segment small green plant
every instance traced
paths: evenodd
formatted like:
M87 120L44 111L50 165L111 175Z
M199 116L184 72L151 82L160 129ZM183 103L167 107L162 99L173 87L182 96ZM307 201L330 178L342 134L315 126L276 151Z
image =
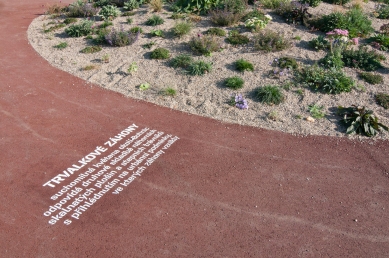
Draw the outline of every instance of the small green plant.
M127 72L131 74L137 71L138 70L138 66L137 66L136 62L132 62L129 67L127 71Z
M388 127L378 122L378 118L373 115L373 110L368 110L364 107L359 107L355 105L350 106L352 107L346 108L342 107L338 107L339 112L343 117L343 122L348 126L346 133L349 134L361 134L365 135L369 137L375 136L381 129L388 131Z
M275 110L271 111L269 114L268 112L267 118L274 121L277 121L279 118L278 112Z
M191 63L188 67L187 69L187 73L191 75L203 75L207 73L211 72L212 68L212 63L205 62L200 60L201 61L196 61Z
M170 65L175 68L179 68L177 67L183 68L187 68L189 65L193 63L193 59L190 55L184 54L180 54L171 60Z
M243 59L240 59L236 61L235 64L236 69L241 72L248 71L254 71L254 67L252 63L248 61Z
M82 23L71 25L65 29L65 32L68 36L73 37L78 37L85 36L91 33L92 31L92 29L93 21L85 20L81 22Z
M219 38L212 35L203 35L199 34L197 37L193 37L189 43L189 45L194 53L199 55L203 55L210 56L212 52L220 51L221 47L221 43Z
M260 31L255 35L253 40L254 42L254 49L260 51L268 52L272 52L281 51L291 47L291 42L283 37L282 35L278 33L271 30L263 30L265 31Z
M79 52L84 53L88 53L86 54L94 53L98 52L102 50L102 47L100 46L88 46L86 47Z
M311 16L312 15L308 13L308 10L309 4L302 3L301 1L287 1L279 6L276 10L276 13L280 15L284 18L287 23L296 24L303 24L305 25Z
M109 55L108 54L104 54L101 59L101 61L105 63L109 63Z
M131 18L127 18L126 20L127 24L132 24L133 23L133 19Z
M277 66L284 69L296 69L298 68L298 64L296 60L297 59L295 59L291 57L280 57L277 62Z
M382 19L388 19L389 17L389 5L379 4L378 6L377 4L376 10L377 18Z
M324 106L320 106L316 104L313 104L308 106L308 110L313 118L317 119L324 118L326 114L325 113L323 110Z
M254 17L254 18L249 19L245 21L245 27L250 29L253 31L258 31L265 28L267 25L272 19L273 18L269 15L265 15L262 19Z
M162 93L163 95L173 97L176 95L176 90L170 87L167 88L162 91Z
M76 23L77 21L77 19L72 17L69 17L67 18L62 22L67 25L68 25L72 23Z
M295 40L300 41L301 40L301 36L296 36L292 38Z
M148 90L150 87L151 86L147 83L142 83L141 85L140 83L139 89L143 91Z
M100 16L105 20L113 20L117 17L120 16L120 11L116 6L110 5L106 5L108 6L103 6L99 13Z
M97 69L97 66L93 65L87 65L89 66L85 66L82 70L87 71Z
M63 42L59 43L59 44L54 46L54 48L61 49L61 50L67 47L68 46L67 42Z
M137 13L133 11L126 11L128 12L124 12L120 15L124 17L133 16Z
M151 57L153 59L167 59L170 57L170 53L169 50L168 50L164 48L156 48L153 52L152 50Z
M133 44L138 38L138 33L136 33L126 32L121 29L122 30L116 30L114 27L110 32L105 35L105 39L108 44L112 46L121 47Z
M389 107L389 94L383 93L377 93L375 96L376 102L380 105L386 109L388 109Z
M142 48L147 49L151 49L152 46L155 45L155 42L151 42L147 43L143 45L142 44Z
M239 89L243 88L244 82L244 81L241 77L235 76L233 77L227 78L224 82L225 86L232 89Z
M367 72L361 72L360 74L359 72L359 77L370 84L379 84L383 83L383 76L379 74L375 74Z
M138 0L129 0L126 2L124 2L123 7L123 9L127 11L131 11L135 9L139 8L139 4Z
M155 26L160 25L164 23L164 21L161 17L157 15L154 15L148 19L145 24L149 26Z
M62 23L58 23L60 24L57 24L46 29L45 28L43 32L45 33L49 33L57 30L66 26L66 25Z
M143 32L142 28L138 27L134 27L130 29L130 32L135 33L143 33Z
M169 18L176 20L181 19L185 19L187 16L187 14L183 13L173 13Z
M223 29L219 28L212 28L208 29L205 33L211 35L219 36L223 37L221 36L226 36L226 32Z
M304 96L304 92L303 89L298 89L294 91L296 92L295 93L300 96Z
M381 33L383 34L378 34L374 36L369 38L368 41L371 42L371 45L376 48L380 50L386 51L389 50L389 34L385 34Z
M241 13L235 13L235 12L224 9L215 9L217 10L212 10L210 13L210 19L212 23L218 26L230 26L237 23L242 17Z
M150 3L149 4L151 8L154 12L160 12L162 9L163 5L163 1L161 0L150 0Z
M270 9L276 9L280 7L280 6L289 2L291 1L289 0L259 0L259 3L265 7L265 8Z
M209 12L210 10L214 9L219 6L220 2L219 0L195 0L197 1L191 0L178 0L173 4L172 8L174 12L181 12L192 13L205 14Z
M328 40L326 40L324 36L318 36L317 38L313 39L310 41L308 43L311 48L317 50L317 51L321 50L325 50L329 49L330 43Z
M249 43L249 41L250 41L248 37L239 33L240 32L236 30L232 30L229 34L229 35L226 40L227 40L227 42L233 45L241 45Z
M151 36L154 37L164 37L164 32L161 30L152 30L150 33Z
M104 21L103 23L99 25L99 29L103 29L113 25L114 24L110 21Z
M181 22L177 22L174 26L173 31L176 36L181 37L188 34L192 30L193 26L191 22L187 21L183 21Z
M67 9L66 15L69 17L91 17L97 14L98 10L98 8L96 8L91 4L93 3L88 3L85 1L78 0L73 3L69 5L66 9Z
M245 22L246 21L253 18L257 18L263 20L265 19L265 14L261 11L256 9L254 10L249 12L242 17L241 21ZM272 1L274 0L270 0Z
M333 52L335 53L330 52L326 54L326 56L318 61L318 64L326 68L331 68L340 69L344 67L344 63L342 60L342 56L340 52Z
M351 78L346 76L342 71L333 68L329 69L325 69L321 67L314 65L316 66L310 66L304 67L297 72L295 78L296 82L300 83L302 86L311 88L313 90L318 90L326 93L333 94L338 94L342 92L350 92L353 87L355 87L355 82Z
M254 92L257 99L262 102L271 105L277 105L283 102L285 98L280 88L276 86L271 85L267 85L262 87L257 88Z
M383 67L382 66L380 62L384 58L376 52L373 50L369 51L366 47L359 47L358 50L351 49L342 51L342 62L343 60L345 66L353 68L357 68L366 71L373 71Z

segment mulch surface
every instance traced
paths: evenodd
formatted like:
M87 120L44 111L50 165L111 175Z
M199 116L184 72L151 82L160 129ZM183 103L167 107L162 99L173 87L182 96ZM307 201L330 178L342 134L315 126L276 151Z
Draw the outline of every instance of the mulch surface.
M330 257L387 257L389 250L388 184L389 180L389 142L362 142L330 137L299 137L272 131L223 123L123 97L117 93L107 91L52 67L29 46L25 32L32 19L43 12L42 0L0 1L0 70L0 162L1 166L0 181L0 235L1 257ZM67 169L81 164L79 160L95 151L96 146L105 146L108 152L118 148L104 145L133 123L138 131L130 133L129 137L143 128L153 129L179 138L118 194L113 194L119 183L87 209L79 211L79 219L71 217L75 209L60 219L52 219L59 211L48 212L50 207L63 200L65 195L56 200L50 198L89 167L95 165L100 156L72 174ZM57 184L50 180L67 171L67 176ZM87 192L93 185L85 187L72 199ZM42 185L51 181L55 187Z

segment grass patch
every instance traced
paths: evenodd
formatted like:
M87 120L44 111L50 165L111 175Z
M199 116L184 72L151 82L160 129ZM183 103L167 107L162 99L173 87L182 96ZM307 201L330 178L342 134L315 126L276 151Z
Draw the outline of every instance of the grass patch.
M232 44L233 45L241 45L249 43L250 40L249 39L247 36L243 35L240 34L239 31L235 30L232 30L230 33L228 38L226 39L228 43Z
M269 85L265 85L267 86L260 87L255 90L255 95L258 100L264 103L271 105L277 105L283 102L285 98L281 90L278 86Z
M383 83L383 76L379 74L375 74L367 72L362 72L358 74L361 79L369 83L370 84L379 84Z
M233 77L227 78L224 82L225 86L232 89L239 89L243 88L244 82L244 81L241 77L235 76Z
M102 50L102 47L100 46L88 46L86 47L79 52L84 53L88 53L86 54L94 53L98 52Z
M61 50L67 47L68 47L68 46L67 42L63 42L59 43L59 44L54 46L54 48L60 49Z
M238 71L242 72L247 71L254 71L254 67L252 63L248 61L243 59L240 59L235 62L235 67Z
M158 48L153 51L152 50L151 57L153 59L167 59L170 57L170 53L169 50L168 50L164 48Z
M177 22L174 26L173 31L176 36L181 37L185 35L189 34L193 27L192 23L187 21L183 21L181 22Z
M164 23L164 21L161 17L157 15L154 15L148 19L145 23L146 25L151 26L155 26L160 25Z
M378 93L375 95L376 103L380 105L386 109L388 109L389 107L389 94L383 93Z
M185 54L180 54L171 60L170 65L175 68L186 68L190 66L193 62L193 58L189 55Z
M212 68L212 63L207 62L203 61L195 61L190 64L187 69L187 73L191 75L203 75L207 73L211 72Z

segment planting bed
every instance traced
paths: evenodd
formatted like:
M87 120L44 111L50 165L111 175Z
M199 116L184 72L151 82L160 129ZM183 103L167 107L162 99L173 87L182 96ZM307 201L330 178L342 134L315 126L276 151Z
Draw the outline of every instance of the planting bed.
M161 25L149 26L144 23L154 14L147 5L142 5L131 18L132 24L127 23L128 17L119 17L113 20L113 26L108 27L126 31L136 26L141 27L143 32L132 45L121 47L114 47L107 44L101 44L102 50L91 53L80 53L88 46L93 45L91 40L85 37L71 38L64 31L69 25L45 34L44 30L56 23L62 23L66 16L51 18L49 14L38 17L29 25L28 36L30 43L39 54L54 66L107 89L119 92L127 96L190 113L213 118L226 122L236 123L276 130L294 134L312 135L345 136L346 128L341 122L342 117L336 114L338 106L360 105L372 110L383 124L389 125L389 111L376 103L374 96L379 92L389 93L388 63L389 57L388 52L378 51L387 58L382 63L384 67L375 72L383 75L383 82L378 84L368 84L359 78L357 69L343 68L344 72L355 80L358 86L347 93L331 94L316 92L298 85L283 88L284 102L278 105L269 105L256 100L254 92L259 87L269 85L284 85L293 78L291 73L275 79L268 75L273 68L270 63L281 57L294 57L301 66L312 65L327 54L323 51L315 51L309 48L308 41L325 34L321 32L314 32L303 26L288 24L271 10L263 9L263 13L268 13L273 18L265 28L279 32L292 42L292 47L283 51L266 53L254 50L252 43L237 46L228 44L225 37L221 37L222 50L207 56L195 55L188 44L192 38L203 37L204 32L213 26L208 16L201 16L201 21L193 22L194 27L189 34L181 37L174 36L172 29L178 21L170 18L172 14L167 7L158 14L165 21ZM170 65L171 59L180 54L192 55L195 60L201 60L212 63L212 71L201 76L187 75L183 69L175 69ZM342 7L322 3L317 7L308 9L312 15L327 14ZM309 121L308 105L324 106L325 118ZM233 64L240 58L250 61L254 66L254 71L238 72ZM244 81L243 88L233 89L225 86L225 79L239 75ZM248 109L240 109L230 104L231 98L240 93L248 102ZM254 34L241 23L228 27L220 27L228 34L232 29L237 29L252 40ZM157 48L167 48L171 56L167 59L151 59L151 52ZM371 17L372 25L377 32L381 25L388 23L388 20L382 20ZM369 15L373 12L375 2L363 4L364 11ZM152 37L149 33L154 30L163 30L165 37ZM375 139L389 139L389 133L382 131ZM176 90L176 94L165 94L167 88ZM104 23L97 17L91 17L96 20L95 26ZM68 43L66 48L55 47L64 42ZM149 49L142 47L151 42L155 43ZM148 89L139 86L146 83L150 84Z

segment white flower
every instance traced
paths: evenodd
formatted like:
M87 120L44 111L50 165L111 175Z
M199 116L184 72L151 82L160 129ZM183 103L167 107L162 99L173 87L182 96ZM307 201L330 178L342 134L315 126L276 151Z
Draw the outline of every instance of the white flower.
M265 16L268 20L272 20L272 17L270 15L266 14Z

